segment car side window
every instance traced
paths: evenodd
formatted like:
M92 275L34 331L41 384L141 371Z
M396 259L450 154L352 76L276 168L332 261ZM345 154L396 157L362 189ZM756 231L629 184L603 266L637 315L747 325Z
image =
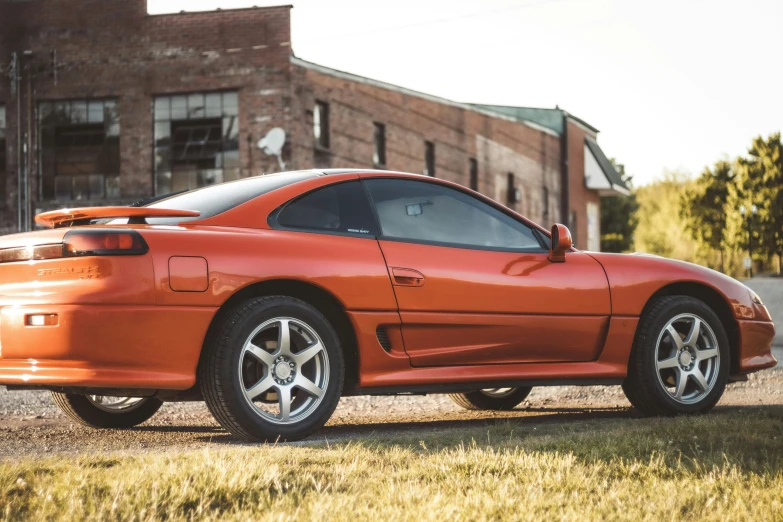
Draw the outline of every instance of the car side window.
M374 216L365 191L359 181L350 181L327 186L308 193L286 204L278 213L276 217L277 223L280 227L316 231L364 235L373 237L377 235L377 229Z
M387 238L420 242L430 242L458 246L520 250L542 250L542 245L531 228L476 198L460 191L434 183L411 180L389 179L370 179L365 182L378 214L382 235Z

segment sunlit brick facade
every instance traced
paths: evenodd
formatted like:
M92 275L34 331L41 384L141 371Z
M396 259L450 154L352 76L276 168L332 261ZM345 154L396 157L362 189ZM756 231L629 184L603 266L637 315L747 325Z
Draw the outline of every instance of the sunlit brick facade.
M248 176L293 169L332 167L382 168L430 174L474 188L545 225L557 221L571 223L578 246L588 247L591 223L590 210L602 195L623 192L624 187L610 182L591 187L585 160L585 140L595 140L598 131L563 111L483 106L461 104L309 63L293 56L290 38L290 6L161 15L148 15L145 0L0 0L0 70L9 74L0 77L0 221L3 233L30 228L35 212L67 206L129 204L143 198ZM267 154L257 143L274 128L282 129L287 135L279 157Z

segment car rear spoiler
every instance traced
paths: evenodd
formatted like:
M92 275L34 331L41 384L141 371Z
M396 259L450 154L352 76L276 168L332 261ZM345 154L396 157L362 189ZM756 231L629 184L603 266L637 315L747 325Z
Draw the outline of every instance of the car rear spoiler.
M112 218L129 218L129 224L144 224L147 217L200 217L200 212L196 211L146 207L124 207L90 207L70 209L64 209L42 213L35 216L35 220L39 225L51 228L88 224L93 220Z

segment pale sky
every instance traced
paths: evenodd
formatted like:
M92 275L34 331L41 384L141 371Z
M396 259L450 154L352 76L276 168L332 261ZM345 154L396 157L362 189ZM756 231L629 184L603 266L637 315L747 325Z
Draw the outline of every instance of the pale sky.
M696 174L722 157L745 153L753 137L779 131L783 125L783 66L783 0L421 0L283 0L148 0L150 13L292 4L292 48L298 57L327 66L458 101L538 107L559 106L600 129L599 142L607 155L625 164L637 184L647 183L669 168Z

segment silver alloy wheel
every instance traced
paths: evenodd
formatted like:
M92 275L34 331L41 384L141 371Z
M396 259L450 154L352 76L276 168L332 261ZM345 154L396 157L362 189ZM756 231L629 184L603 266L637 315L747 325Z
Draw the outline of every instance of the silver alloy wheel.
M244 344L239 361L240 382L243 394L249 405L266 420L276 424L290 424L298 422L307 417L323 401L329 378L329 358L323 343L315 330L303 321L288 317L279 317L264 322L251 333Z
M145 403L147 399L140 397L119 397L109 396L87 395L87 399L96 407L101 410L111 413L126 413L135 410Z
M484 389L480 390L481 393L487 396L494 398L500 398L508 396L514 393L518 388L495 388L493 389Z
M682 404L695 404L708 395L716 383L720 365L720 352L717 339L709 324L697 315L685 313L672 318L660 332L656 346L656 373L663 388L672 399Z

